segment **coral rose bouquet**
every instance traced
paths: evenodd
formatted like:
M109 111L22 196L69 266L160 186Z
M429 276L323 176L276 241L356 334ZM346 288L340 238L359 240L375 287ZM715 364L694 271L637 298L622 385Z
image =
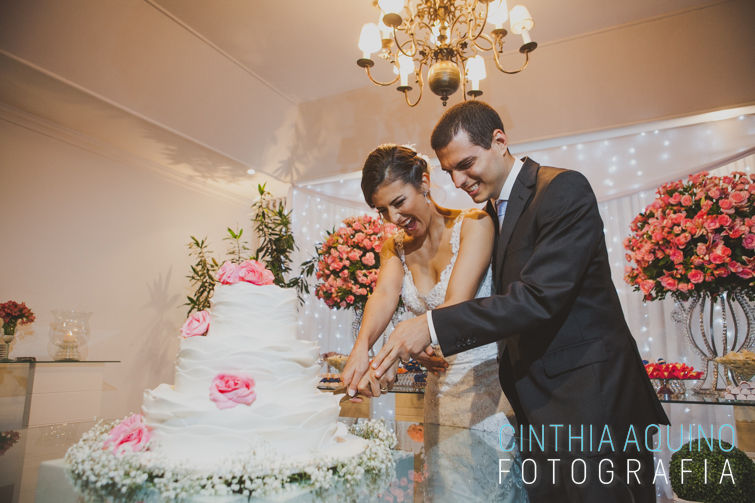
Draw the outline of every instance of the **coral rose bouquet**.
M751 300L755 300L755 217L752 212L755 205L755 175L738 171L726 176L710 176L707 172L691 175L687 182L679 181L666 184L657 190L657 197L631 224L631 234L624 242L627 261L635 263L626 267L625 281L644 294L646 300L664 299L668 293L680 300L687 300L691 295L705 293L715 297L726 291L740 290Z
M342 227L327 233L325 241L317 246L317 265L315 295L326 303L330 308L339 309L350 308L363 309L367 299L374 289L377 279L380 263L379 256L385 239L396 232L396 227L392 224L383 224L376 218L367 215L345 218Z

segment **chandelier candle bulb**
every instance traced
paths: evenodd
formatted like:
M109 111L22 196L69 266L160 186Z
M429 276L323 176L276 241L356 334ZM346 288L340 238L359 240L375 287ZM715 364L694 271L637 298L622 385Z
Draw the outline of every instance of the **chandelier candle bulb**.
M370 59L371 54L378 51L382 46L381 36L378 28L375 23L366 23L362 28L359 41L359 48L363 54L363 59Z
M486 72L484 60L479 54L468 60L466 68L467 77L471 82L471 91L479 91L479 82L485 78L486 78Z
M401 86L408 86L408 76L414 71L415 67L413 59L405 55L401 54L398 59L399 63L399 70Z
M488 8L487 22L495 26L496 29L503 29L503 24L509 19L509 14L506 0L494 0L489 3Z
M404 6L404 0L379 0L378 3L379 8L385 13L387 14L391 13L396 14L400 13Z

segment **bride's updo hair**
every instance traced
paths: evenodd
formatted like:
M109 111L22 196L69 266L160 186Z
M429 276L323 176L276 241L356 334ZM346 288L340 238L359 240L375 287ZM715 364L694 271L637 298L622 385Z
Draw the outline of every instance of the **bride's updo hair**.
M389 183L399 180L412 185L419 191L423 180L423 174L428 172L427 162L410 148L396 145L381 145L369 154L363 166L361 186L365 200L369 206L374 208L373 198L376 191L382 184Z

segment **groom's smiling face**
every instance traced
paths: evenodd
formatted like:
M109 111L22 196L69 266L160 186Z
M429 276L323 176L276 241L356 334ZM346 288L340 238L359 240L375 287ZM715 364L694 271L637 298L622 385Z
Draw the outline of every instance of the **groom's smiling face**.
M443 170L450 175L455 186L463 190L478 204L490 199L496 199L500 193L505 179L505 167L504 156L507 146L505 136L502 131L496 130L493 134L493 139L490 149L486 149L471 142L465 130L461 129L453 138L446 147L437 150L436 154Z

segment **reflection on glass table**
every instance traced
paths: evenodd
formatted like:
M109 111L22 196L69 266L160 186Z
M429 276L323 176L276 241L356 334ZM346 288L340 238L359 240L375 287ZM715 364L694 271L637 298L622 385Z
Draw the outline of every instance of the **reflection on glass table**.
M688 391L685 393L671 398L659 396L659 400L664 403L694 404L709 405L751 406L755 406L755 401L749 400L732 400L723 398L723 396L714 394L700 394L692 391Z

